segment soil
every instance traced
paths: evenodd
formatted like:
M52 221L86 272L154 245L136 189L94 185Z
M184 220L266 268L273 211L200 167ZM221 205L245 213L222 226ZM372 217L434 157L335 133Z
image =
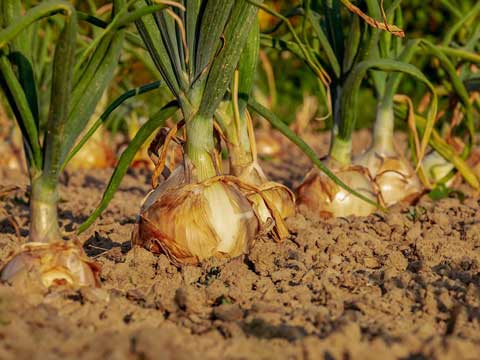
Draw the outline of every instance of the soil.
M321 220L298 215L287 220L292 238L278 244L267 238L259 239L248 256L231 260L212 259L199 266L174 267L164 255L156 256L140 248L131 249L130 237L137 210L149 187L148 171L134 170L127 175L109 207L98 221L79 237L87 253L101 265L102 290L54 291L44 296L29 293L0 284L0 359L260 359L477 359L480 348L480 218L478 198L467 196L464 200L454 197L434 202L424 195L416 205L399 204L386 213L376 213L367 217L355 217ZM111 170L74 172L62 179L60 214L63 230L72 232L90 213L100 199ZM15 252L28 235L27 178L19 172L0 169L0 185L18 185L20 190L3 198L0 207L0 251L0 266ZM271 177L290 186L297 185L310 165L307 160L290 149L281 161L264 161L263 167ZM316 138L320 154L325 152L325 140ZM19 224L19 235L7 217L7 213Z

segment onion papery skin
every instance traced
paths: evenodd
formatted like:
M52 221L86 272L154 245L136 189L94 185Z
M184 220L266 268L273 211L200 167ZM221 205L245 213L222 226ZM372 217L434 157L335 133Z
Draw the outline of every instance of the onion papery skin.
M115 155L111 147L107 143L103 142L96 138L94 138L89 140L69 162L65 168L69 171L74 171L82 169L102 169L112 167L115 163Z
M428 180L430 182L434 184L446 176L454 169L454 165L450 162L444 158L438 153L436 151L432 151L432 152L426 155L422 161L422 165ZM445 183L446 186L451 186L454 181L454 176Z
M68 286L73 288L86 287L100 287L99 277L100 267L94 262L88 259L81 246L71 241L57 241L50 243L30 242L23 245L20 251L11 258L1 270L1 280L20 288L29 288L41 286L47 289L54 286Z
M1 139L0 140L0 166L7 169L12 170L26 172L25 159L23 152L23 150L19 150L11 144Z
M279 157L282 153L283 144L282 143L282 138L278 136L275 132L270 130L260 129L255 131L256 147L259 156L264 157L275 157L273 158Z
M414 170L408 161L395 152L378 151L374 148L372 148L353 160L353 163L367 168L378 189L382 201L385 206L389 207L401 201L411 200L419 196L422 191L422 187L418 177Z
M177 168L166 181L147 195L137 220L133 235L133 244L142 246L155 253L165 253L175 265L196 264L205 259L215 256L232 258L247 253L255 238L259 229L259 223L250 203L244 194L234 185L220 181L200 183L185 183L185 175L182 168Z
M324 218L337 217L344 217L352 215L359 216L367 216L375 211L376 207L357 197L333 182L329 177L316 168L313 168L306 176L303 182L297 189L297 205L302 212ZM331 168L337 177L348 186L368 198L374 202L378 202L377 192L368 176L366 174L365 169L357 166L346 166L342 167Z
M259 193L254 193L250 192L247 196L251 203L260 222L262 228L268 232L272 229L275 240L279 241L289 236L289 232L283 220L296 214L295 197L292 191L285 186L268 180L258 163L254 161L247 167L243 170L239 177L242 182L258 187Z
M276 182L269 181L260 166L257 162L253 162L251 165L244 169L244 170L239 177L241 181L258 187L267 199L273 202L276 206L282 218L285 219L295 215L296 211L295 206L295 196L292 191L285 186Z

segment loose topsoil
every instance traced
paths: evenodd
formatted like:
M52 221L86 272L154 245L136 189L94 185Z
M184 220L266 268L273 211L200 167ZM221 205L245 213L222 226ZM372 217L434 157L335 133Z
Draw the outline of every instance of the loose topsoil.
M398 205L386 213L377 213L370 216L320 220L297 215L287 221L292 233L290 239L278 244L267 238L259 239L249 255L228 261L212 259L199 266L186 266L180 269L170 264L165 256L156 256L140 248L131 249L130 235L141 200L149 189L149 172L136 170L129 173L108 209L90 229L78 237L88 254L101 264L102 290L61 291L42 296L0 285L0 359L356 359L478 359L480 352L480 223L478 198L470 196L462 201L457 197L447 198L434 203L425 195L416 205ZM62 229L72 231L88 216L100 199L112 170L72 173L62 179L60 213ZM0 169L0 185L18 184L20 191L5 197L0 205L0 245L0 266L25 242L28 234L27 177L19 173ZM266 161L263 165L270 177L291 186L297 185L309 166L308 161L290 149L281 161ZM12 215L19 225L19 237L6 216Z

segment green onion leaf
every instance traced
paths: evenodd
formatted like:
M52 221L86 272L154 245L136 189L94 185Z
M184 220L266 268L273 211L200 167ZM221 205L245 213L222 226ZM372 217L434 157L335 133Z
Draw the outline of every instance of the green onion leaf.
M349 192L355 196L383 211L387 211L381 205L364 196L348 186L344 183L330 170L320 161L314 151L281 120L273 113L252 99L249 100L248 107L260 115L268 121L285 136L296 145L297 145L302 152L323 172L336 184Z
M422 139L419 157L419 161L423 158L436 118L438 103L436 92L434 87L421 71L412 65L393 60L383 59L369 60L359 63L349 75L344 86L344 91L342 95L340 112L342 121L340 125L338 135L341 140L350 140L356 122L358 94L361 83L368 70L378 70L390 72L401 72L410 75L424 83L431 91L433 95L431 104L427 118L428 120L425 129L424 135Z
M69 154L67 158L62 165L62 171L68 163L78 152L83 146L91 137L95 132L108 118L113 111L114 111L127 100L133 97L159 88L161 84L161 81L157 81L150 83L128 91L124 93L115 99L107 108L97 120L85 134Z
M258 10L256 6L251 4L246 0L237 0L235 4L224 32L224 43L220 53L216 55L209 73L199 110L199 115L207 119L212 117L224 95L232 79L234 71L237 65L251 29L256 19Z
M122 154L116 167L111 177L108 185L98 206L88 218L85 222L80 225L78 229L78 233L81 233L87 229L101 214L106 208L112 199L136 154L140 148L152 133L157 129L165 124L166 120L172 116L178 109L178 105L176 101L172 101L161 109L146 122L139 130Z
M51 95L51 99L44 146L44 161L43 168L45 175L56 179L61 162L61 155L64 144L65 138L68 134L66 130L66 119L68 115L70 103L74 68L77 28L77 22L76 13L73 11L71 16L67 18L55 48L53 67Z
M201 18L199 26L199 36L196 50L195 67L195 78L199 77L206 68L212 61L215 55L221 46L221 37L228 19L234 3L241 3L245 0L233 1L235 0L207 0L205 5L201 8Z

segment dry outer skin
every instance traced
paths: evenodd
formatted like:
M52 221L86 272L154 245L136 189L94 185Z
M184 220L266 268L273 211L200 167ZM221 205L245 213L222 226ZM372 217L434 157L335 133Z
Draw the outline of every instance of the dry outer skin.
M101 264L102 291L58 291L46 295L26 294L0 284L0 359L237 359L477 359L480 349L480 224L478 199L467 198L464 202L451 198L434 203L424 196L416 206L398 205L387 214L378 213L365 218L309 219L299 215L288 220L293 236L282 243L276 243L267 238L258 240L250 255L229 261L213 259L198 267L189 266L179 269L170 264L165 256L155 256L142 249L131 249L129 239L136 212L149 187L147 174L138 171L128 174L112 203L99 221L79 237L89 255ZM62 180L60 213L63 229L70 232L82 222L98 202L111 170L74 173ZM4 198L0 204L20 225L20 239L7 219L0 218L0 263L4 263L28 234L28 214L25 176L0 169L0 185L17 184L23 189ZM288 185L298 185L309 163L293 152L292 160L274 161L263 164L268 173Z

